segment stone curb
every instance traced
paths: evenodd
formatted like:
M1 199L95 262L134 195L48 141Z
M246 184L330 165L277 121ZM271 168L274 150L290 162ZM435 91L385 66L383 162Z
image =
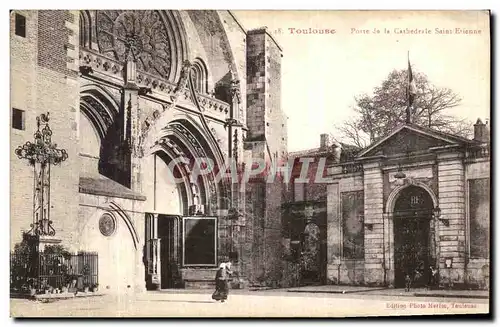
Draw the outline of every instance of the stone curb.
M94 292L79 292L77 293L58 293L40 294L32 295L20 293L11 293L9 298L17 298L28 299L37 301L52 300L68 299L84 297L89 297L104 296L106 293Z

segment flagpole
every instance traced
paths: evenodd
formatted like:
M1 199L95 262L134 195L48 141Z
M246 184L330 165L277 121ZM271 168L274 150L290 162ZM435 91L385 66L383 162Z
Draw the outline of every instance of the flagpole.
M411 118L410 99L410 91L411 93L410 86L410 82L411 84L410 77L410 72L411 66L410 68L409 50L407 50L407 60L408 64L407 77L407 87L406 91L407 99L406 118L406 124L411 123Z

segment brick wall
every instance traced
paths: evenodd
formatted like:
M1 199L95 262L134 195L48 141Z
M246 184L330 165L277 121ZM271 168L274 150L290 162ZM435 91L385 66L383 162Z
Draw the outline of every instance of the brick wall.
M42 10L38 12L38 58L37 62L39 66L53 70L60 73L75 77L78 71L69 69L67 64L76 62L73 56L68 55L68 51L78 53L75 48L79 45L75 41L76 36L79 32L78 24L74 24L78 21L79 14L73 14L68 11L56 10Z
M36 83L37 33L38 16L36 11L16 11L10 13L10 65L11 73L10 88L11 108L16 108L25 111L25 130L11 129L10 161L11 171L11 185L10 189L11 201L11 246L21 240L20 230L24 229L28 230L32 221L33 181L33 169L15 156L14 149L28 141L32 141L33 133L36 128L35 116L37 116L36 101L37 89L32 86ZM26 38L15 35L15 13L23 14L26 18Z
M17 36L11 30L11 106L25 110L26 129L23 131L11 130L11 174L13 178L11 185L11 247L22 238L19 230L27 230L32 220L33 170L14 155L14 149L28 141L32 141L36 125L36 117L43 113L50 112L50 125L53 132L52 141L68 151L69 158L58 167L53 167L51 171L51 215L57 235L67 244L75 237L78 229L74 228L78 210L77 198L78 194L78 173L77 110L79 103L79 85L77 79L77 66L72 61L78 51L78 12L65 10L45 12L26 11L27 38ZM56 33L46 40L50 26L58 26L66 33ZM55 51L51 57L47 57L47 53L53 50L55 46L65 51ZM11 15L11 27L14 23L14 11ZM65 49L64 45L71 45Z

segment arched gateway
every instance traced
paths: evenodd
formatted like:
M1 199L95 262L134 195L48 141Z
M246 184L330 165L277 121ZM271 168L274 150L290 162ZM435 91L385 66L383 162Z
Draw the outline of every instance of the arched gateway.
M394 286L397 288L404 287L406 275L411 278L413 287L421 287L427 285L429 278L430 266L435 266L436 256L434 243L435 233L433 215L434 202L432 196L427 190L419 186L411 185L400 190L394 201L393 214L394 248Z

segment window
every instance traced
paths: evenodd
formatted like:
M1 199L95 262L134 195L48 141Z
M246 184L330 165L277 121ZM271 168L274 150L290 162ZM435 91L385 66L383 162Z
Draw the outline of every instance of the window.
M206 66L202 59L198 58L196 58L193 63L192 68L192 75L195 89L197 92L205 94L208 93L208 87L207 83L208 79L208 71Z
M346 259L364 259L364 195L363 191L357 191L355 192L345 192L341 194L342 206L342 224L343 246L343 257Z
M470 258L489 258L489 253L490 213L490 181L488 177L483 179L477 179L469 180L469 200L470 222Z
M216 256L217 224L217 219L214 217L183 217L183 264L186 266L215 266L217 262Z
M26 18L22 15L16 13L15 16L15 34L22 37L26 37Z
M20 130L24 130L25 128L25 113L24 111L19 109L13 108L12 113L12 128Z
M294 201L296 202L305 201L305 183L298 182L294 181Z

